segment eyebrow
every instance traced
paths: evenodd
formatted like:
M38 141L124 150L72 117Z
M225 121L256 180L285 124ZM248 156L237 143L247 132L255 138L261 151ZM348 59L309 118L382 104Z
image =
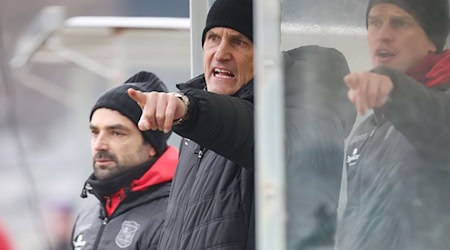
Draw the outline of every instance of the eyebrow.
M211 30L207 31L206 35L208 36L211 35L219 35L217 33Z
M244 39L247 37L241 34L237 33L238 34L231 34L228 36L232 39Z
M392 19L410 21L414 21L415 19L413 17L405 15L389 15L389 19L391 20ZM368 20L374 19L378 19L380 18L380 14L373 14L368 16Z
M115 124L111 125L105 127L109 130L116 130L114 129L129 131L129 128L126 127L120 124ZM98 129L98 127L91 124L90 123L90 127L91 131L93 129Z

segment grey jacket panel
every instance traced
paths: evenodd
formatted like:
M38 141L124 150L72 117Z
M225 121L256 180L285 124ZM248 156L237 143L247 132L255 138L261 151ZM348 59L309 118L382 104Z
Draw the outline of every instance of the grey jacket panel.
M90 250L94 249L98 250L149 249L156 249L158 244L166 210L170 186L170 182L166 182L152 187L137 196L131 201L124 200L121 209L114 213L109 219L105 219L105 213L103 209L99 204L86 208L78 215L73 232L73 249L78 250Z

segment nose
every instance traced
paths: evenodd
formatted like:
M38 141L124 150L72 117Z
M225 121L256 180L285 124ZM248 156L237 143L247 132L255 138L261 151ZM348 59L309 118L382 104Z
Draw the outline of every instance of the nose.
M380 28L377 33L377 37L379 41L385 41L383 42L390 41L394 38L393 37L394 31L390 25L386 21Z
M226 39L222 39L222 40L217 48L217 49L214 55L215 60L219 61L223 61L230 60L231 58L231 47L229 43Z
M101 151L108 150L109 146L107 142L107 139L104 133L98 133L97 135L93 135L91 141L93 150L96 151Z

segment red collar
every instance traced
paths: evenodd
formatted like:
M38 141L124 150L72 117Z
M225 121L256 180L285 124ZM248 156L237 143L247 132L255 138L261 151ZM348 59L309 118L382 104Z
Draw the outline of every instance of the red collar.
M450 50L446 50L443 52L438 54L434 54L427 56L418 64L406 72L407 75L426 85L428 87L432 87L441 84L450 82Z
M149 187L154 186L158 184L170 181L173 179L178 161L178 150L174 147L168 146L167 150L160 156L143 176L131 182L130 189L131 192L141 191L145 190ZM108 198L110 199L105 205L106 213L109 218L117 208L121 202L125 199L126 195L124 187L116 193Z

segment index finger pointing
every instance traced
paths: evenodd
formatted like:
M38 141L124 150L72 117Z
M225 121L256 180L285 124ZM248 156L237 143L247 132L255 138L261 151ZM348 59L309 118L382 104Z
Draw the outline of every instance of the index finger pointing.
M346 75L343 79L347 86L348 87L353 89L354 88L357 86L357 74L353 73Z
M139 106L143 109L146 103L147 99L146 95L142 92L138 90L132 89L134 88L129 88L127 91L129 96L135 101L136 101Z

